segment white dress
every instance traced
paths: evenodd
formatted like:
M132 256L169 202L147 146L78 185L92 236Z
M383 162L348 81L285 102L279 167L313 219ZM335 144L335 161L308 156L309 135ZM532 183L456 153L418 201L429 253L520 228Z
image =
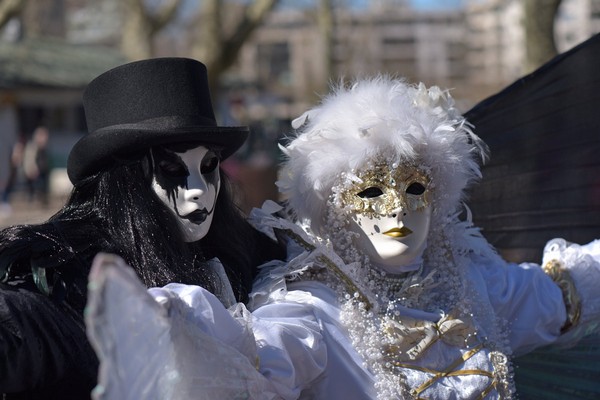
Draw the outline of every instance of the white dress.
M411 303L394 303L391 318L381 318L385 306L380 298L375 298L370 310L360 309L362 302L343 294L327 273L321 274L323 257L343 268L343 262L325 245L304 252L292 243L293 257L285 263L276 262L263 266L248 310L241 303L226 309L216 297L200 287L176 284L146 291L120 259L109 255L99 255L92 270L87 317L88 333L101 361L99 384L94 393L96 399L160 399L169 398L334 399L416 398L447 399L510 398L514 390L509 358L560 340L570 342L594 330L600 318L600 301L594 291L600 282L600 240L585 246L569 245L557 239L546 246L545 257L560 258L570 267L583 301L580 329L560 334L567 317L562 291L536 264L511 264L485 254L467 254L460 266L464 270L460 298L455 303L469 306L434 311L411 307ZM282 220L271 219L265 223L271 228L285 228L300 235L301 231ZM443 287L422 279L421 290L438 291Z

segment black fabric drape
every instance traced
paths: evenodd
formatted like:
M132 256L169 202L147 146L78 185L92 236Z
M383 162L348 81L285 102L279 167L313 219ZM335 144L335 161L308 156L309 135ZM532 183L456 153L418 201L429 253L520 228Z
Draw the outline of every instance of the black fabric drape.
M544 244L552 238L562 237L571 242L585 243L600 237L600 35L596 35L573 49L556 57L534 72L520 79L497 94L482 101L465 114L475 131L490 147L491 159L483 169L483 181L472 190L469 203L477 226L482 227L485 237L499 249L510 254L514 261L540 261Z

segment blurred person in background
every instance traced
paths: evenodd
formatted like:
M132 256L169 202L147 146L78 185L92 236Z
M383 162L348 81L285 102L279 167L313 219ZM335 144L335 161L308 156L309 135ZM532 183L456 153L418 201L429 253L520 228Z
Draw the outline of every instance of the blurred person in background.
M24 149L22 163L24 173L29 197L29 201L33 201L38 195L43 206L48 206L48 183L50 167L50 163L48 151L49 130L44 126L39 126L34 131L31 139L27 141Z

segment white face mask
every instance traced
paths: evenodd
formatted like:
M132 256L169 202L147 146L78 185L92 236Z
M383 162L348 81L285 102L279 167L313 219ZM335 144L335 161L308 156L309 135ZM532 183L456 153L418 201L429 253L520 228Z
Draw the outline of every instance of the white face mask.
M431 207L429 206L422 210L416 211L406 211L399 209L392 215L372 218L362 215L354 215L348 229L359 234L355 242L360 249L370 258L372 263L388 273L401 273L416 269L420 266L416 263L424 251L431 218Z
M179 221L186 241L193 242L202 239L208 232L213 219L216 202L220 187L219 159L216 153L202 145L182 152L173 151L166 148L153 148L152 153L154 172L152 187L162 202L174 212Z
M419 260L425 248L431 220L432 208L429 201L430 193L428 175L411 165L404 165L392 170L385 164L381 164L360 174L352 185L341 193L343 206L351 211L351 220L348 225L349 230L358 234L355 243L362 252L369 256L372 263L387 272L394 273L404 272L418 268L415 263Z

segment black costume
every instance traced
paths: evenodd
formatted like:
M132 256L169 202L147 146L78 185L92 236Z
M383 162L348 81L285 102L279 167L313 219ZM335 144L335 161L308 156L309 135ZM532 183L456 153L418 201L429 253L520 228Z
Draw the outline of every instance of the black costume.
M88 398L96 381L97 359L86 338L83 314L86 302L87 278L93 258L99 251L118 254L130 263L146 286L160 286L173 281L201 285L210 290L218 284L217 279L202 266L204 262L216 257L222 262L238 301L245 301L251 286L256 266L269 259L282 257L279 246L251 228L234 204L226 181L222 181L211 228L204 239L186 244L173 212L162 203L151 188L152 174L152 148L174 145L189 147L205 146L211 148L224 159L240 147L247 137L248 127L217 127L211 105L205 66L194 60L178 58L163 58L130 63L104 73L90 83L83 96L89 133L76 144L69 157L68 170L74 189L66 205L45 223L9 227L0 232L0 389L6 398L53 399Z

